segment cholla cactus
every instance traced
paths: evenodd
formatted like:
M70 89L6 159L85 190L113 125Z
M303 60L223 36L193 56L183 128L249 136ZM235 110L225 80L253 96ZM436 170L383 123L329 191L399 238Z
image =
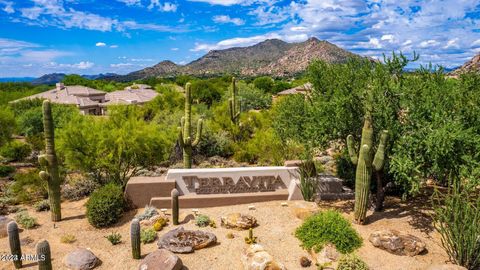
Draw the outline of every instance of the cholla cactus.
M38 269L41 270L52 270L51 255L50 247L48 241L45 240L39 241L36 246L36 251L38 258Z
M178 128L179 132L178 139L179 143L183 150L184 168L192 168L192 149L199 143L201 136L203 123L202 119L198 119L197 130L195 140L192 141L192 135L191 128L192 130L191 121L191 84L187 82L185 89L185 116L181 120L181 127Z
M355 205L354 214L355 220L358 224L362 224L365 222L369 195L372 170L379 171L383 169L385 157L385 149L388 136L388 130L383 130L380 138L380 142L375 155L372 159L373 135L373 129L372 122L373 122L369 107L367 110L362 131L362 136L358 156L355 149L353 136L351 134L347 138L347 145L350 158L353 164L357 166L356 170L355 191Z
M19 230L17 225L14 221L10 221L7 226L7 230L10 248L11 254L12 255L14 256L14 260L13 260L15 268L18 269L22 268L22 263L21 259L20 259L22 255L20 242L19 235Z
M46 99L43 103L43 119L45 142L45 154L38 156L39 164L47 170L39 173L41 179L47 182L48 190L48 194L52 221L56 222L61 220L60 191L61 180L59 174L58 163L55 150L54 135L54 127L52 115L50 102Z
M135 259L139 259L141 258L141 254L140 235L140 227L139 220L137 219L133 219L131 223L130 230L131 245L132 251L132 257Z
M231 121L236 124L238 124L239 117L242 109L241 107L241 103L237 101L237 97L236 80L234 76L232 79L232 86L231 97L229 100L229 108Z

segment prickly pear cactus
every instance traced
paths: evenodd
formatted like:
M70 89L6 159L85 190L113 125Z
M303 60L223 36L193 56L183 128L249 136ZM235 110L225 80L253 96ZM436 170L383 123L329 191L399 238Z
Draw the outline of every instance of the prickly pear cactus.
M241 112L241 104L237 99L236 79L233 76L232 81L232 87L231 96L229 100L229 108L231 121L236 124L238 124L239 117Z
M17 225L16 222L12 221L13 222L9 222L7 226L7 230L11 255L13 255L14 260L13 260L15 268L18 269L22 268L22 263L21 259L20 259L22 255L20 242L19 235L19 230Z
M52 115L50 102L46 99L43 103L43 119L45 142L45 154L39 156L38 158L40 165L46 169L46 171L41 171L39 175L41 179L47 182L49 203L50 205L51 217L52 221L56 222L61 220L60 191L61 180L59 174L58 163L55 150L54 135L54 128Z
M36 246L36 251L38 258L38 269L41 270L52 270L51 255L50 247L48 241L45 240L39 241Z
M185 87L185 116L181 120L181 126L177 129L179 130L178 141L183 150L184 168L192 168L192 152L193 148L199 143L202 133L203 122L202 119L199 119L197 125L197 130L195 139L192 141L191 111L191 84L187 83Z
M171 198L172 216L172 221L174 225L178 225L179 223L179 193L177 189L173 189L171 192Z
M137 219L133 219L131 223L130 230L131 245L132 251L132 257L135 259L140 259L141 257L141 248L140 241L141 243L140 236L140 227L139 220Z
M372 157L373 133L372 118L370 112L366 112L364 125L362 131L362 136L358 156L355 149L353 136L349 135L347 138L347 145L350 158L353 164L356 165L355 196L355 202L354 213L355 221L359 224L364 224L366 218L366 214L368 206L368 201L370 190L370 186L372 174L372 171L379 171L383 169L385 157L385 148L388 137L388 130L383 130L380 137L380 142L374 157Z

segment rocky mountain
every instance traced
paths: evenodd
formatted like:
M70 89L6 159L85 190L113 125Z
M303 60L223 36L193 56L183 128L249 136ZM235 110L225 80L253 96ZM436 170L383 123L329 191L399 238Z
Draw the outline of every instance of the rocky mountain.
M238 47L221 50L212 50L202 57L184 66L178 65L170 61L163 61L152 67L146 68L123 76L119 75L105 78L120 81L128 81L151 77L165 77L185 74L199 76L208 76L226 74L234 74L248 76L268 75L276 77L290 76L303 72L306 68L311 60L316 59L320 59L334 63L338 63L345 62L348 58L358 56L354 54L326 41L321 41L316 38L311 38L306 41L298 43L289 43L276 39L270 39L248 47Z
M468 72L480 72L480 54L477 54L471 59L465 63L460 67L456 69L452 72L453 75L457 75Z
M63 78L67 75L63 73L52 73L50 74L46 74L38 78L31 81L31 83L35 85L46 84L54 84L63 80Z

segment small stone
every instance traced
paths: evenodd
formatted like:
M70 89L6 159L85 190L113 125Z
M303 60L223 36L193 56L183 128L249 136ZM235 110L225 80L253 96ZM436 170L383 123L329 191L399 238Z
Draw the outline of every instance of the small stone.
M434 265L430 266L425 270L467 270L467 268L458 265L450 264L445 264L441 265Z
M312 262L311 260L304 256L303 255L300 259L300 265L305 268L308 267L310 267Z
M179 270L183 269L183 265L182 261L178 256L171 252L165 249L159 249L149 254L143 259L138 268L138 270Z
M257 224L257 220L252 216L239 213L233 213L221 218L221 226L230 229L244 230L248 229L253 228L258 225Z
M13 220L5 216L0 216L0 238L6 237L8 236L7 229L7 224Z
M95 268L95 267L99 261L97 257L89 250L84 248L81 248L67 254L64 260L64 264L70 269L75 270L87 270Z
M399 255L403 255L414 256L419 254L425 250L426 246L424 242L419 238L409 234L403 235L399 232L395 230L384 230L382 231L376 231L370 235L369 240L374 246L387 251L393 254Z
M275 261L271 255L267 252L265 250L262 245L256 244L252 244L248 248L244 250L241 260L243 264L245 270L286 270L285 266Z

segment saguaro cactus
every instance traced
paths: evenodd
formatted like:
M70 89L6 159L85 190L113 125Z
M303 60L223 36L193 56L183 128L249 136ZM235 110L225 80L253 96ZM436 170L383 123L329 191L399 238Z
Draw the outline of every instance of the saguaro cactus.
M56 157L54 138L54 127L50 103L47 99L43 103L43 119L45 142L45 154L38 156L39 164L47 170L39 172L40 178L47 182L48 188L48 194L52 221L56 222L61 220L60 191L61 180L59 174L57 156Z
M41 270L52 270L51 255L50 247L48 241L45 240L39 241L36 246L36 250L38 262L38 269Z
M173 189L171 192L171 198L172 216L172 221L174 225L178 225L179 223L179 201L178 196L179 198L179 193L177 189Z
M13 260L15 268L18 269L22 268L22 264L21 257L22 256L21 247L20 243L18 226L17 226L16 222L12 221L10 222L9 222L7 226L7 230L11 255L13 255L14 260Z
M140 241L141 243L140 236L140 227L139 220L137 219L133 219L131 223L130 230L131 245L132 251L132 257L135 259L140 259L141 257L141 248Z
M373 132L372 119L369 109L367 110L364 121L364 125L362 131L362 135L358 157L354 145L354 140L352 135L347 136L347 145L350 158L353 164L357 166L356 170L355 191L355 204L354 215L356 223L363 224L365 221L369 195L372 170L379 171L383 169L385 157L385 148L388 135L388 130L383 130L381 134L380 142L375 155L372 159Z
M241 112L241 103L237 101L237 97L236 80L234 76L232 79L232 86L231 97L229 100L229 108L231 121L236 124L238 124L239 117Z
M203 123L202 119L198 119L197 130L195 140L192 141L192 137L191 114L191 84L187 82L185 89L185 116L181 120L181 127L178 128L179 132L178 139L180 145L183 150L184 168L192 168L192 148L196 146L199 142L201 137Z

